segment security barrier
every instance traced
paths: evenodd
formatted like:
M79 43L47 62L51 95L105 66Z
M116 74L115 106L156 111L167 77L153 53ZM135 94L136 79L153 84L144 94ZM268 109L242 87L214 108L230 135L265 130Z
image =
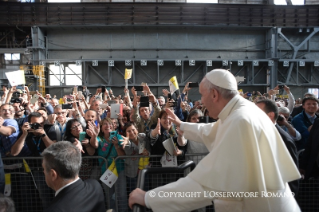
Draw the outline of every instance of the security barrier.
M54 197L54 191L47 186L45 180L42 165L42 157L28 157L24 158L14 157L9 158L3 158L3 160L6 176L6 186L5 195L11 197L14 201L17 212L41 212L47 207ZM104 192L106 209L112 208L119 212L131 211L128 206L128 194L137 187L138 174L142 168L138 166L128 168L128 161L136 161L142 158L149 158L148 160L144 160L144 167L161 167L160 159L162 155L153 155L148 157L136 155L134 156L121 156L114 158L115 162L119 161L123 165L124 169L118 172L118 179L112 188L107 187L104 183L100 182ZM316 211L319 207L318 196L319 198L319 180L314 179L308 180L300 180L300 186L299 193L296 199L302 211ZM89 157L83 157L80 173L80 178L84 180L91 178L99 180L103 173L101 171L102 166L109 167L105 158L97 156L91 156ZM189 171L182 173L154 174L146 177L144 188L146 191L175 181L187 175ZM177 162L179 166L186 161L191 160L197 163L207 154L186 154L184 158L179 158ZM199 210L209 212L214 211L213 205ZM103 165L99 165L98 160L104 161ZM147 165L145 161L148 161Z
M148 158L148 164L141 162L146 168L151 167L162 167L160 161L163 155L155 155L147 156L135 155L133 156L118 156L114 161L120 161L125 168L119 173L119 177L115 185L115 193L116 211L123 212L127 211L131 211L128 207L128 197L131 191L137 187L138 174L141 170L141 166L135 166L133 169L127 166L132 164L131 161L136 161L137 165L139 160L143 158ZM144 184L144 190L148 191L154 188L165 185L169 183L177 181L179 178L184 177L190 172L187 170L183 173L172 173L152 174L146 177ZM183 157L177 157L177 166L191 159L198 163L206 154L202 154L187 154ZM213 206L210 206L201 210L202 211L214 211Z
M42 212L50 203L54 197L55 192L50 188L46 184L42 166L42 157L27 157L23 158L17 157L13 157L9 158L3 158L4 167L6 176L6 184L5 195L11 197L14 201L17 212ZM102 157L97 156L98 157L82 157L82 164L79 176L83 180L91 178L99 180L101 173L101 167L98 163L98 159L104 161L103 166L107 167L108 165L106 160ZM111 207L109 196L110 190L102 185L104 191L106 208Z

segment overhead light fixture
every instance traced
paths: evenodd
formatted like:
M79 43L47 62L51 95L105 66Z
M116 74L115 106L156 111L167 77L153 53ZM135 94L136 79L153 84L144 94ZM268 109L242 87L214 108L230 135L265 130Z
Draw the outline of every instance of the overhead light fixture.
M302 28L300 28L299 31L299 33L302 33Z

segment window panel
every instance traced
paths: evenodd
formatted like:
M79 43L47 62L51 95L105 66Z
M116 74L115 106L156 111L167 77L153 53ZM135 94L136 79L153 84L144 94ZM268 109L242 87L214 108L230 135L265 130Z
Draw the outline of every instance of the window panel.
M66 75L66 85L82 85L82 80L80 79L75 75Z

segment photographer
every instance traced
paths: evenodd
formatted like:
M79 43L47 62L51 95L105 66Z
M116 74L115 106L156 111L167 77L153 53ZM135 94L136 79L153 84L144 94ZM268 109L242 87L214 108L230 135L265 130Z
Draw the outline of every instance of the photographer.
M21 151L24 145L26 144L29 150L29 154L20 156L40 156L43 150L47 147L56 142L57 137L54 129L52 125L44 125L44 119L41 113L33 112L28 116L28 122L25 122L22 127L22 134L16 142L11 149L11 154L14 156L18 155Z
M277 119L277 123L284 131L288 133L293 140L294 142L298 141L302 138L300 133L294 128L288 120L290 115L290 112L288 108L286 107L279 107L278 110L279 115Z
M41 113L33 112L28 116L28 122L25 122L22 127L22 134L16 142L11 149L11 154L15 156L19 154L24 146L26 145L29 151L25 154L19 156L40 156L43 151L52 144L56 142L56 133L53 126L44 124L44 119ZM38 189L40 198L42 202L42 205L44 209L48 206L53 196L53 192L45 183L45 178L42 170L35 168L31 170ZM30 167L36 167L39 165L35 160L30 159L26 161Z

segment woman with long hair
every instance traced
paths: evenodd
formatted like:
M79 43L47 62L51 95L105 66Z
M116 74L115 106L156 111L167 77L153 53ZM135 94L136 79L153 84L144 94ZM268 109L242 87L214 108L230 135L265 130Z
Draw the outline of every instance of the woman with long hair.
M119 156L124 156L125 154L122 143L123 137L119 135L117 131L114 131L114 126L110 118L104 118L100 124L100 132L97 138L98 142L98 147L97 151L98 155L105 158L109 167L115 158ZM117 196L119 211L127 211L128 209L126 190L126 181L124 169L124 159L116 159L115 165L118 174L118 178L114 186L108 191L111 203L110 208L115 209L115 199L116 201L115 195ZM100 166L103 174L106 170L103 160L99 159Z

